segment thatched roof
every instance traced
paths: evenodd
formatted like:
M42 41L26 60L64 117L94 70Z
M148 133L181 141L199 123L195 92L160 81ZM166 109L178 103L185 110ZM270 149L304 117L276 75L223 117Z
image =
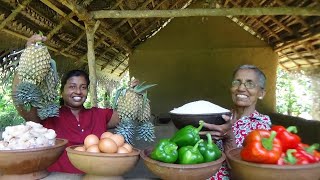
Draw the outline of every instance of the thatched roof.
M46 43L54 55L60 55L72 59L79 67L87 65L87 43L86 28L96 29L94 47L95 52L97 72L107 73L117 77L123 75L128 69L128 57L136 47L164 25L168 20L170 15L160 12L156 14L140 11L141 10L172 10L187 9L195 1L189 0L0 0L0 36L9 38L0 47L1 57L5 56L17 43L22 48L26 39L40 30L50 38ZM318 0L211 0L196 1L202 3L203 11L170 12L173 16L181 16L202 15L215 15L227 15L223 8L244 8L249 7L258 9L230 9L228 17L243 27L253 35L268 43L279 55L279 64L288 71L304 68L320 68L320 13ZM133 18L118 18L122 17L130 17L130 13L138 17ZM145 15L149 18L138 18L139 15ZM114 12L110 11L99 11L102 10L115 10ZM271 9L277 6L281 9ZM223 11L214 12L214 9ZM126 10L135 10L132 13ZM104 16L110 17L103 20Z

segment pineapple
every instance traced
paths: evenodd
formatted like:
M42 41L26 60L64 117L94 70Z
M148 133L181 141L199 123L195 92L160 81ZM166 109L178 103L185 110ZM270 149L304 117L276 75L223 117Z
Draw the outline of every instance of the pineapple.
M123 90L123 95L120 96L118 100L117 110L119 115L119 118L122 119L127 119L134 120L137 118L137 114L139 109L139 102L140 100L138 92L135 92L134 89L130 88L130 89Z
M18 74L21 81L29 82L37 85L41 83L50 70L50 63L51 57L46 46L45 46L40 43L36 43L35 45L28 46L23 52L20 57L18 68Z
M138 115L137 119L139 123L142 123L150 120L151 118L151 110L149 100L147 97L147 93L145 92L139 101L139 106Z
M38 108L38 115L42 120L48 117L58 116L59 112L59 107L55 102L58 95L57 88L58 80L56 66L55 61L51 59L50 55L46 46L45 46L40 43L36 43L35 45L28 46L23 52L20 57L19 64L17 70L18 72L18 76L21 81L18 85L16 91L14 95L14 100L17 104L21 104L28 108L32 106Z
M143 97L143 91L155 85L143 85L143 83L139 85L138 85L133 88L129 87L130 88L122 88L117 91L116 94L114 102L115 103L113 107L117 109L121 123L117 126L116 131L117 133L122 135L125 137L127 137L126 140L127 143L132 143L133 135L134 137L134 132L131 127L135 128L135 122L138 118L139 114L137 113L141 111L140 109L144 103L142 102L144 98ZM125 126L130 126L130 128L129 128Z
M58 96L57 86L58 84L58 80L57 73L54 60L51 59L50 64L51 64L49 73L45 76L44 80L39 84L39 87L42 93L42 103L48 104L46 103L54 102Z
M154 130L154 126L152 122L151 121L151 113L150 102L148 98L147 97L147 92L145 92L142 97L142 100L140 100L140 109L139 107L137 122L138 120L137 135L137 140L143 139L145 141L154 141L155 137Z

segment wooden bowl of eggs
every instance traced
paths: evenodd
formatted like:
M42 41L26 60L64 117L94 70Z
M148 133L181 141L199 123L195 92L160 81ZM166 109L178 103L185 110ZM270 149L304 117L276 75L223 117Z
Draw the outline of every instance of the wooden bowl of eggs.
M64 150L66 145L68 141L64 139L58 139L58 137L55 141L55 145L46 147L35 148L29 149L7 150L0 150L0 175L1 173L0 179L40 179L45 177L49 174L46 170L49 166L53 164L60 156Z
M83 145L77 145L71 146L66 148L67 154L71 163L78 169L86 173L83 179L104 179L108 178L113 179L122 179L123 175L133 169L138 162L139 158L140 150L132 147L131 145L124 142L122 135L117 134L113 134L109 132L105 132L99 138L93 134L88 135L85 139Z

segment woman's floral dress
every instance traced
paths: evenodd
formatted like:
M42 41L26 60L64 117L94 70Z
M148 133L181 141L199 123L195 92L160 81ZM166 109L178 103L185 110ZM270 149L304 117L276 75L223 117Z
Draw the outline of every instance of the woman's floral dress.
M269 116L261 114L256 111L254 111L250 116L246 116L241 118L235 122L233 126L232 125L233 132L235 136L237 147L242 147L242 144L247 134L253 130L258 129L264 129L269 130L271 126L271 122ZM230 178L229 169L226 162L224 162L219 170L214 176L209 179L211 180L229 180ZM220 141L216 141L216 143L223 152L224 148L223 150L223 144L222 140L218 140Z

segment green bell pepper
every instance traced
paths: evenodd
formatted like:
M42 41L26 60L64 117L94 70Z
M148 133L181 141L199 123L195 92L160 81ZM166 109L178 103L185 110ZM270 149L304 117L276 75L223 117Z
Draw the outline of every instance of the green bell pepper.
M171 141L177 144L179 148L185 146L193 146L200 140L199 131L202 129L204 122L205 121L201 120L199 122L199 127L197 128L191 125L188 125L177 131L171 139Z
M207 133L206 135L207 137L207 141L208 142L204 141L200 143L199 144L198 148L200 152L204 158L204 162L209 162L214 161L220 158L222 154L221 150L220 150L216 144L212 142L212 139L211 134Z
M194 146L185 146L178 149L178 163L181 164L197 164L205 162L203 157L198 149L198 146L200 142L204 142L203 141L201 138Z
M167 163L173 163L177 160L178 156L178 147L175 143L170 141L170 139L163 139L159 141L159 142L153 150L150 155L151 158L155 160Z

